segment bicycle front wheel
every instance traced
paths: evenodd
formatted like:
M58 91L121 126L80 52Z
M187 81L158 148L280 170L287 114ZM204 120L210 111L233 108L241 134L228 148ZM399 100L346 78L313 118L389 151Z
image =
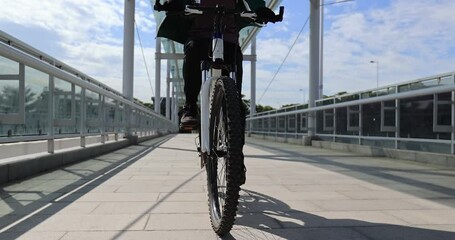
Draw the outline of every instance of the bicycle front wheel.
M234 223L237 210L241 181L243 154L242 152L243 144L241 140L243 137L242 118L240 102L234 81L227 77L221 77L215 83L211 106L210 121L210 154L206 165L208 185L209 208L212 226L213 230L221 237L230 231Z

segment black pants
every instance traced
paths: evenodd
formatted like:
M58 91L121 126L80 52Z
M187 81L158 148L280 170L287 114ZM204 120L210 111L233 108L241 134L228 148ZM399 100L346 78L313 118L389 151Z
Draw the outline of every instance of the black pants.
M212 49L211 45L212 39L202 39L200 40L191 40L186 43L184 47L184 51L185 55L183 67L184 86L184 90L186 98L186 104L195 105L200 91L202 79L201 66L201 61L209 60L212 53ZM239 45L224 41L224 62L230 64L236 64L236 84L239 95L241 94L241 90L243 69L242 66L243 56ZM223 75L227 75L227 73L223 73Z

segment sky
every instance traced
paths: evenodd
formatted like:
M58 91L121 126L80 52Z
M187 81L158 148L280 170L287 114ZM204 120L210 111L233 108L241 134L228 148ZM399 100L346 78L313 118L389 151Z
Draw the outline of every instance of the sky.
M323 71L323 95L331 95L345 91L351 93L374 88L378 86L390 85L453 71L455 70L455 23L455 0L357 0L346 2L339 0L325 0L324 12ZM124 0L13 0L0 0L0 30L5 32L73 67L121 92L122 88L123 18ZM304 24L309 16L309 0L283 0L280 4L286 7L283 23L269 24L261 30L257 39L257 104L279 107L285 104L305 102L308 98L309 60L309 26ZM144 64L141 48L136 34L134 97L149 103L155 87L155 45L156 27L153 11L148 0L136 0L136 22L146 60ZM249 63L245 62L243 93L250 98L250 70ZM273 82L271 80L294 42L296 43ZM163 70L162 95L164 97L165 75ZM151 88L145 65L147 64L152 84ZM301 30L300 37L295 40Z

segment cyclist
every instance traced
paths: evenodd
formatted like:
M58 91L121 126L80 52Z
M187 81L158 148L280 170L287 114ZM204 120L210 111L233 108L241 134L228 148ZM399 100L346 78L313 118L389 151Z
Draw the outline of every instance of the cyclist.
M180 122L182 128L197 126L200 120L198 114L197 100L201 85L202 78L201 73L201 61L210 60L212 48L211 44L213 35L213 22L214 14L193 15L188 17L180 15L169 15L165 18L158 31L157 37L165 37L180 43L184 44L184 54L185 54L183 67L184 87L186 102L182 111ZM227 15L223 17L224 62L236 66L235 72L236 84L240 100L241 96L242 75L243 71L242 64L243 58L242 53L238 43L239 31L244 27L251 24L248 22L244 22L240 19L236 19L234 15ZM266 8L264 0L199 0L201 6L213 7L217 5L222 5L227 9L245 11L255 11L259 18L266 19L270 16L275 16L272 10ZM185 5L194 4L194 0L168 0L161 5L161 10L169 11L172 10L184 10ZM243 154L242 156L243 173L241 177L241 183L244 184L246 180L245 174L246 170L243 161ZM243 144L245 139L239 139ZM227 71L222 74L228 75Z
M189 126L195 126L199 124L197 100L201 85L201 72L200 65L201 61L210 59L211 53L211 45L213 26L213 19L214 15L205 14L191 17L171 16L166 17L158 32L158 37L165 37L184 44L184 53L185 55L183 67L184 89L186 100L182 113L181 122L182 127ZM248 24L232 16L227 16L223 19L224 29L224 60L226 63L236 65L236 83L238 92L241 97L242 74L243 70L242 65L243 57L240 49L238 40L239 36L239 31ZM248 11L255 11L259 14L265 15L270 14L275 14L269 9L265 8L265 2L262 0L199 0L201 6L211 6L222 5L228 9L236 9ZM163 3L163 8L170 10L183 10L186 5L195 3L195 0L168 0Z

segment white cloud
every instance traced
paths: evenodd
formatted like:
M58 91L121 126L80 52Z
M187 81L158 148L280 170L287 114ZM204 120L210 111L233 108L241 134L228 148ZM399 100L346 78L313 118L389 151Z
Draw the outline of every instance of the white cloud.
M123 8L122 1L97 1L81 0L76 2L68 0L55 1L47 0L27 0L23 0L9 1L3 0L0 12L0 20L11 22L24 26L38 27L51 30L63 38L66 43L85 41L89 39L95 40L103 40L107 37L111 37L111 29L123 26L122 15Z
M335 11L326 11L325 19L326 29L324 33L324 94L330 95L343 91L354 92L376 87L376 65L369 62L372 60L379 61L379 84L383 86L452 71L455 58L455 46L452 41L455 37L455 25L450 23L455 22L455 16L452 11L455 7L455 1L448 0L420 1L394 0L389 6L363 11L359 11L352 3L349 7L340 8ZM279 74L261 103L277 106L276 102L292 103L299 94L297 90L301 88L306 88L308 84L308 36L304 34L299 41L286 63L283 72ZM264 62L259 65L264 75L258 75L258 96L262 94L261 86L262 82L268 83L274 71L269 64L277 64L281 62L293 40L280 38L268 39L262 39L258 41L258 58ZM277 94L277 89L288 89L288 94ZM291 66L292 70L286 69Z
M392 0L388 6L366 10L359 10L360 0L359 3L338 4L327 6L325 12L326 30L324 34L324 93L328 95L343 91L353 92L376 87L376 66L370 60L379 61L380 85L396 83L445 72L452 71L455 60L455 25L450 23L455 22L455 0ZM122 75L123 0L105 0L101 1L85 0L13 0L0 0L0 26L19 26L25 29L41 29L45 34L38 36L30 33L24 40L32 45L39 41L52 42L58 49L56 58L120 91ZM271 24L261 31L258 41L258 66L257 97L259 98L287 53L297 34L296 29L291 27L291 23L298 22L303 24L307 14L287 9L284 23ZM308 51L308 25L261 103L276 106L302 100L302 89L308 89ZM151 76L154 85L154 51L155 22L149 1L137 0L136 22L140 31ZM152 94L148 82L141 52L137 44L135 52L135 96L142 100L148 100ZM249 97L249 66L245 63L244 92ZM54 49L41 49L46 53ZM161 93L164 97L164 86ZM164 75L161 80L164 85Z
M40 29L47 33L52 32L55 38L46 40L52 42L54 46L61 50L54 57L121 92L122 88L123 24L124 0L106 0L102 1L82 0L75 1L69 0L17 0L13 1L5 0L0 0L0 25L15 24L20 27L32 29ZM143 38L154 38L155 24L153 17L153 12L147 0L136 1L136 23ZM149 101L151 92L145 71L141 50L137 44L135 51L135 67L136 88L135 97ZM146 57L149 58L149 70L154 72L153 56L155 51L144 43ZM45 34L41 36L29 34L24 41L32 45L36 42L50 37ZM142 90L145 84L147 90ZM44 52L49 51L42 48Z

